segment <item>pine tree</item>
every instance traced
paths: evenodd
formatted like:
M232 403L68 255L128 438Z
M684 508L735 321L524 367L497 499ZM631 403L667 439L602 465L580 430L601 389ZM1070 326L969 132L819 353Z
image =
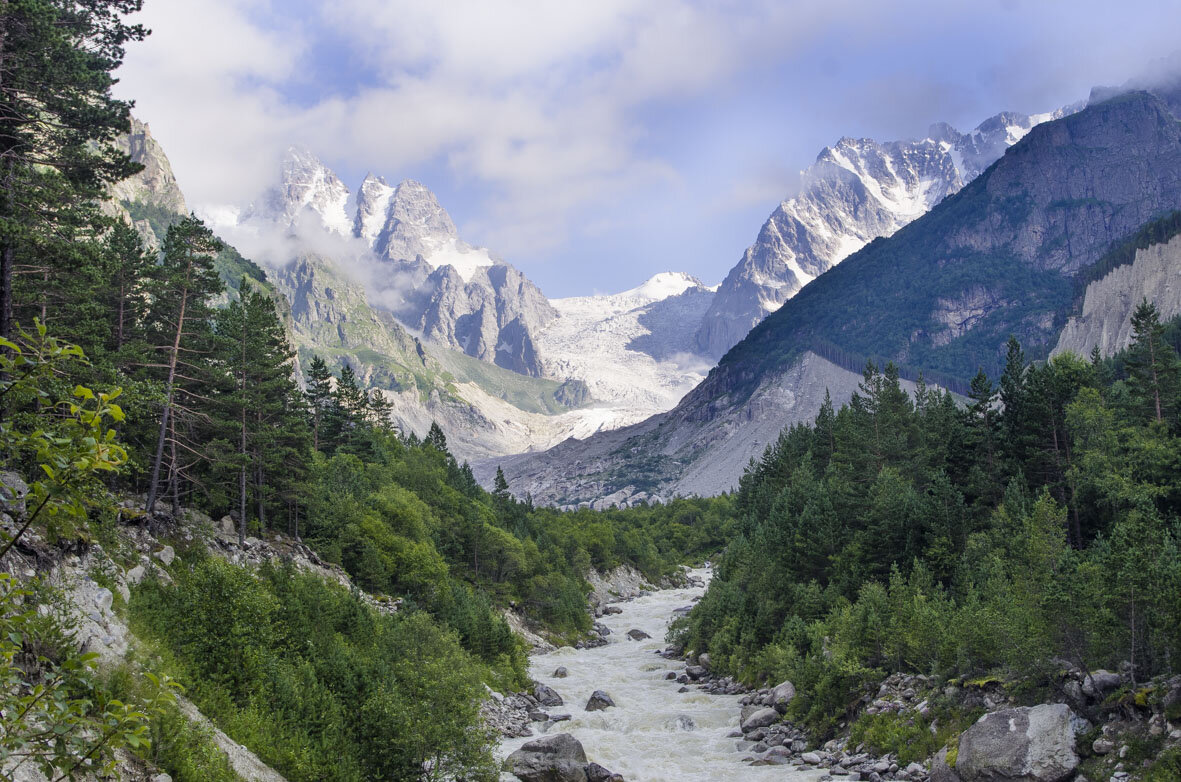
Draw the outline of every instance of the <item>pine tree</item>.
M494 480L494 489L492 493L494 498L503 503L507 503L511 498L508 483L502 469L498 464Z
M1181 365L1175 352L1164 339L1164 329L1155 306L1144 299L1134 312L1131 320L1133 341L1128 350L1125 364L1129 375L1129 384L1144 416L1159 422L1171 417L1175 408L1181 375Z
M332 375L323 359L319 355L313 356L309 364L305 394L309 410L312 430L313 446L315 450L321 450L321 435L331 415L331 409L333 402Z
M152 286L152 306L148 317L156 338L155 349L162 354L156 367L164 372L164 398L148 486L148 511L152 514L159 489L161 469L167 444L170 452L170 473L174 510L178 504L179 484L183 470L177 452L182 449L194 454L200 453L187 443L182 444L176 419L180 413L192 413L197 391L206 375L210 350L211 299L224 289L214 266L214 259L223 246L205 225L195 217L188 217L171 226L164 241L160 266Z
M33 259L30 246L53 237L56 222L76 222L79 205L99 199L106 184L136 173L140 169L109 143L128 128L130 103L112 98L113 72L122 61L125 43L142 39L146 33L142 26L125 24L122 17L141 9L142 0L92 0L82 3L65 0L13 0L0 5L0 61L3 65L0 81L0 338L13 336L13 281L17 264Z
M243 278L239 290L239 298L217 314L217 331L221 341L224 363L233 381L230 391L222 396L223 419L234 423L237 450L239 541L244 541L247 521L248 483L254 495L257 518L261 527L267 528L267 507L305 450L301 445L305 416L299 405L299 393L292 376L294 356L272 299Z

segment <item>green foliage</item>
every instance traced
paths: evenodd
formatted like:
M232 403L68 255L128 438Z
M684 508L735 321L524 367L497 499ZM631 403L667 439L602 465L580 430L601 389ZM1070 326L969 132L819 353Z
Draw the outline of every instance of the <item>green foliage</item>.
M1177 537L1181 505L1176 468L1181 455L1181 424L1174 411L1181 388L1160 384L1162 420L1157 420L1156 397L1111 379L1100 364L1062 355L1042 365L1027 365L1020 345L1011 340L999 391L1005 406L995 405L996 390L983 374L972 383L972 404L959 409L947 394L920 386L912 401L900 392L897 372L868 366L860 392L839 412L826 405L814 426L792 426L743 477L734 504L739 521L709 589L688 617L674 624L673 637L693 650L709 651L716 667L751 681L791 679L799 689L791 713L823 734L856 704L864 688L888 672L1042 680L1054 657L1092 668L1129 662L1137 679L1172 671L1181 651L1181 608L1173 598L1181 588L1181 561ZM1139 328L1133 352L1153 356L1158 368L1178 360L1157 327ZM907 744L911 729L879 716L862 727L882 747Z
M130 609L136 631L165 646L195 702L233 738L249 747L291 780L426 779L423 763L431 763L438 772L470 779L493 779L489 736L477 727L478 702L483 696L482 665L460 647L458 639L420 610L386 616L335 584L279 566L266 566L256 574L212 557L178 570L174 587L147 581L134 591Z
M26 763L52 780L78 779L88 775L112 773L115 763L115 751L122 748L141 753L150 747L149 720L173 702L171 682L148 675L152 688L140 705L118 699L101 683L95 672L97 653L78 654L64 628L40 612L32 590L19 586L9 574L0 574L0 758L9 773Z

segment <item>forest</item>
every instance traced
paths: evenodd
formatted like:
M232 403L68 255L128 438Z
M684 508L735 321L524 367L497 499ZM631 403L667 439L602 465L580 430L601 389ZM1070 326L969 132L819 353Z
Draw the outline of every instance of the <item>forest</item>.
M893 672L1011 683L1029 698L1054 694L1062 664L1124 671L1133 683L1176 672L1181 654L1181 490L1177 471L1181 453L1181 366L1176 322L1163 325L1154 306L1143 301L1133 314L1133 344L1112 360L1064 355L1030 364L1016 339L1009 340L1004 372L995 384L981 372L973 381L966 405L920 379L912 394L903 389L895 367L867 365L857 394L838 410L828 401L812 424L791 426L745 474L733 502L739 532L726 548L704 600L673 630L680 644L709 655L715 666L749 681L793 681L800 691L788 714L822 735L833 732L865 690Z

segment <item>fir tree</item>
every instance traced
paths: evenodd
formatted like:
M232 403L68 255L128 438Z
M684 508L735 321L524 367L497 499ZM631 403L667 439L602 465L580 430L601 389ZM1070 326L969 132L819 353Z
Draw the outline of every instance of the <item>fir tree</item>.
M319 355L313 356L309 364L305 394L308 406L312 429L313 445L314 450L321 450L321 433L331 416L331 409L333 404L332 375L323 359Z

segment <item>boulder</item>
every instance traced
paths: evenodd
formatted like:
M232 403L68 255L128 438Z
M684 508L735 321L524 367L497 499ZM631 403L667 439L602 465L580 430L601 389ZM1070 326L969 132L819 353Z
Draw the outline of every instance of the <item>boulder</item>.
M948 765L947 758L948 751L945 746L935 756L932 760L929 778L929 782L963 782L955 769Z
M166 545L161 549L153 554L166 567L171 565L175 558L175 554L174 549L170 546Z
M623 782L624 778L621 775L613 773L600 765L592 762L586 765L585 771L588 782Z
M1073 712L1064 704L1044 704L1039 706L1008 709L987 714L964 732L960 738L956 771L964 782L1062 782L1070 778L1078 767L1079 759L1075 749L1075 731L1072 724Z
M125 576L126 580L129 584L136 585L142 582L146 574L146 571L143 565L136 565L136 566L128 570Z
M556 691L544 684L538 683L534 689L534 696L540 705L547 707L561 706L564 702L560 695Z
M1090 698L1100 698L1107 692L1117 689L1121 683L1121 678L1119 674L1104 670L1098 670L1087 674L1082 683L1082 692Z
M568 674L567 670L564 666L560 666L552 673L553 678L566 678Z
M766 727L778 721L780 717L779 713L773 708L762 708L752 713L742 722L741 727L744 733L760 728Z
M19 474L9 471L0 472L0 508L14 517L19 517L25 513L25 498L29 491L28 486Z
M585 709L587 711L595 711L604 710L610 707L614 707L615 703L609 694L601 690L595 690L588 700Z
M704 667L697 665L690 665L686 667L686 673L689 677L691 679L695 681L704 678L708 673Z
M785 711L788 704L794 699L796 692L794 685L789 681L785 681L772 689L770 695L770 704L781 712Z
M708 653L703 653L698 656L698 664L704 668L708 670L711 666L711 659Z
M570 734L562 733L543 737L525 744L505 760L504 769L524 782L587 782L587 759L581 743Z
M678 715L676 718L675 723L678 730L688 731L692 731L696 729L696 723L692 718L686 715Z
M626 635L632 640L638 641L652 638L649 634L641 630L633 628L627 631Z

